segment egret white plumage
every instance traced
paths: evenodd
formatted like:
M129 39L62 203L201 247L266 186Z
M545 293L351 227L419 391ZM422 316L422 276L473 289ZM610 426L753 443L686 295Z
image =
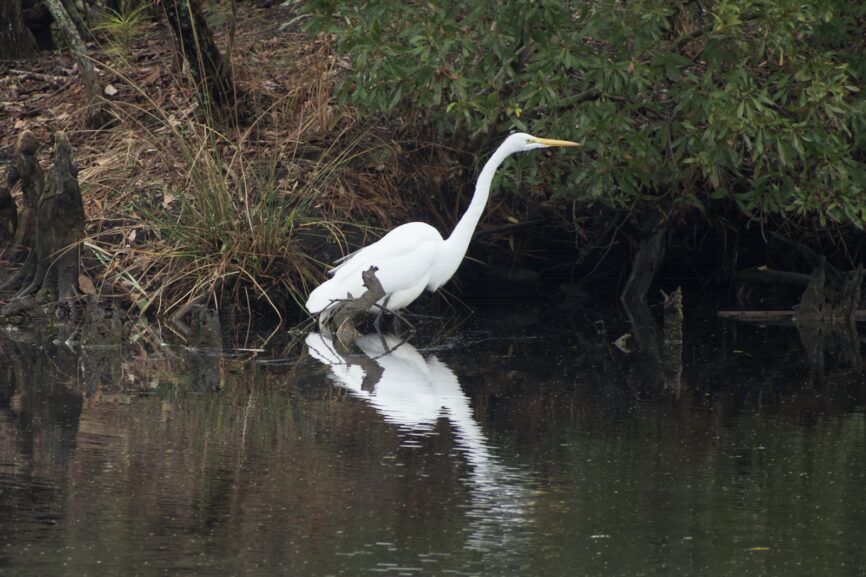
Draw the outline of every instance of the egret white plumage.
M361 273L373 266L377 267L376 275L386 295L375 304L390 311L402 309L417 299L425 289L433 293L448 281L457 270L465 255L472 236L486 205L495 172L505 159L514 153L541 148L579 146L576 142L541 138L523 133L515 133L506 138L485 164L478 178L471 203L447 240L432 226L423 222L411 222L397 227L375 242L338 261L337 266L328 272L332 277L313 290L306 303L307 310L312 314L320 313L333 303L350 297L357 298L365 292Z

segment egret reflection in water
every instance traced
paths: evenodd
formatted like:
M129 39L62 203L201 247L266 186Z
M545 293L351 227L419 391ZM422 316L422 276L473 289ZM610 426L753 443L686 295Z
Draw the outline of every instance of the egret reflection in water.
M408 436L433 432L439 418L446 418L455 432L456 445L468 464L470 472L466 481L470 490L470 501L467 513L471 528L466 543L467 547L493 553L497 563L505 563L513 567L518 558L529 521L528 512L532 505L532 493L524 471L503 465L493 452L482 429L473 416L470 400L464 393L454 372L434 355L423 356L414 346L395 336L374 334L360 336L355 342L358 351L352 351L317 333L312 333L305 339L311 356L330 367L332 380L355 397L366 401L382 415L385 421L396 426Z

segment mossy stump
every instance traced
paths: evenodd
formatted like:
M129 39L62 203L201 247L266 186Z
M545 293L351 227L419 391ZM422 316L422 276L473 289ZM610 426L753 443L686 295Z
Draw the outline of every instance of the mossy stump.
M39 146L35 135L28 130L21 132L16 142L12 161L9 166L4 182L0 187L0 224L5 231L0 231L0 248L5 247L4 258L9 261L16 261L26 252L32 248L36 229L38 199L43 195L45 182L43 173L36 157ZM21 278L35 269L35 255L33 255L17 273L4 281L0 281L0 290L18 287ZM19 183L21 187L21 206L20 213L11 195L12 188ZM9 236L9 229L14 227L14 232Z
M36 202L36 226L34 248L28 260L33 266L26 263L17 279L24 287L4 309L3 314L21 307L39 303L57 303L60 307L59 312L62 320L74 321L78 317L75 305L80 267L80 243L84 236L85 215L71 147L66 135L59 131L55 136L54 162L48 176L44 191Z

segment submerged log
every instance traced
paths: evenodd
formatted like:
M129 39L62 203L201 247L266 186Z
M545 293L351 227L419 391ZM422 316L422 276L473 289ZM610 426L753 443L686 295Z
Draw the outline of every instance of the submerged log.
M798 313L794 310L724 310L717 313L718 317L744 322L748 322L766 324L790 324L795 318ZM866 322L866 309L854 310L852 316L856 322Z
M44 193L38 200L34 254L35 268L31 276L25 279L25 287L7 307L18 307L35 295L37 302L58 302L66 308L66 318L73 321L78 317L73 303L76 299L80 264L80 243L84 236L85 215L70 144L63 132L57 132L55 136L54 163L49 173Z
M321 332L329 336L336 335L337 339L345 343L353 342L358 333L355 327L355 320L370 309L385 296L385 292L380 282L376 276L377 267L373 266L362 273L363 284L367 290L360 296L354 299L351 295L347 295L347 299L335 302L319 314L319 327Z

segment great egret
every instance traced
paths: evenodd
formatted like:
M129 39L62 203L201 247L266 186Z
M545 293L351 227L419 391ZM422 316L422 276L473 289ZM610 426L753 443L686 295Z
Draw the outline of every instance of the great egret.
M312 291L306 303L307 310L312 314L321 312L338 300L360 297L365 291L361 274L374 265L377 269L376 275L386 295L375 305L390 311L398 311L411 303L426 289L433 293L452 277L460 265L487 201L493 177L497 169L506 158L514 153L541 148L579 146L576 142L539 138L523 132L508 136L485 164L478 178L472 201L450 236L445 240L434 227L424 222L411 222L397 227L375 242L337 261L337 266L329 271L332 277Z

